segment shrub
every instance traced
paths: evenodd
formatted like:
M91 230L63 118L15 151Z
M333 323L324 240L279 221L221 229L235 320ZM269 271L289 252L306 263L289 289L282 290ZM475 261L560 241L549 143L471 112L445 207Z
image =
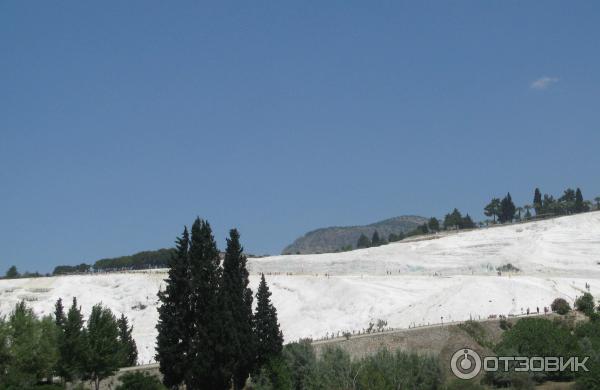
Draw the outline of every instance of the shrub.
M508 263L497 268L497 271L504 272L520 272L520 269L516 267L510 263Z
M463 330L475 340L479 345L491 348L492 346L490 341L486 338L487 333L484 327L479 322L470 320L458 325L459 328Z
M381 390L388 389L410 389L421 390L438 389L442 382L442 375L440 367L437 360L432 357L420 356L416 354L412 353L411 354L399 351L392 353L386 350L382 350L373 356L364 358L353 364L353 371L356 377L355 382L357 389Z
M330 349L325 351L322 359L317 364L316 374L307 389L347 389L351 388L375 390L394 389L398 388L403 389L427 390L440 388L442 381L442 372L437 360L432 357L421 356L400 351L392 353L384 349L373 355L352 362L347 354L339 349Z
M293 385L293 389L298 390L302 390L308 388L308 384L310 373L315 369L316 363L316 356L310 339L304 339L297 342L291 343L284 346L283 351L283 357L291 372L291 377Z
M533 390L536 386L531 373L510 371L506 372L500 370L494 372L490 371L485 373L483 382L501 388L507 388L523 390ZM510 367L514 367L513 363Z
M594 300L593 296L589 293L586 292L580 297L575 301L575 306L577 310L587 315L587 316L591 316L594 312Z
M147 373L143 373L138 371L139 372L131 372L123 374L119 379L121 383L115 390L166 390L166 387L162 384L158 378Z
M473 381L458 380L454 380L446 386L445 390L485 390L485 388L479 384Z
M285 359L281 357L276 357L271 359L268 363L263 366L256 380L255 384L252 388L256 390L272 390L270 389L292 390L293 386L292 373L290 368L286 363Z
M565 299L561 298L557 298L552 302L551 307L552 311L557 313L561 315L567 314L571 309L570 305L569 304Z
M352 388L352 377L356 374L353 370L353 365L348 353L339 348L328 347L324 350L313 371L310 378L310 385L306 387L309 389L324 389L339 390Z
M499 325L502 330L507 330L511 328L512 327L512 323L511 323L505 319L501 319Z
M525 318L520 320L509 330L504 333L501 341L496 348L496 352L501 356L558 356L571 357L580 356L581 351L577 339L570 329L559 322L540 318ZM549 378L561 380L571 380L573 377L573 373L568 371L562 372L550 372L542 373L536 378L539 380Z

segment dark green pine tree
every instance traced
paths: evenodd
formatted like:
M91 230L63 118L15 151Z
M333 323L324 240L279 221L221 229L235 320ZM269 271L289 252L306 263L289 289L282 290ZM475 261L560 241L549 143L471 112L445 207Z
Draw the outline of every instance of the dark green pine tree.
M534 192L533 206L537 215L539 215L543 213L544 212L543 208L542 195L539 189L540 188L536 188Z
M99 390L100 381L105 378L114 374L119 369L119 354L120 344L118 339L119 333L117 321L110 309L106 308L97 303L92 309L87 325L87 336L88 344L87 355L85 361L85 370L86 376L94 382L96 390Z
M54 311L56 325L62 330L63 330L66 319L64 312L64 308L62 302L62 298L59 298L56 303L55 306L55 313Z
M498 218L501 223L507 222L511 222L514 218L516 211L516 207L513 202L509 192L506 197L502 199L501 204L501 210L500 214Z
M577 188L576 190L574 207L575 211L575 212L580 213L584 211L585 211L585 206L583 197L580 188Z
M18 278L20 275L15 265L12 265L7 271L5 275L5 276L7 279L11 279Z
M192 226L189 252L190 270L190 297L191 317L185 321L192 326L189 356L190 363L186 368L185 382L188 389L213 389L217 390L229 388L231 378L226 376L222 368L226 363L225 358L226 346L221 341L223 314L223 309L219 303L219 289L222 273L220 265L219 253L209 223L198 218Z
M160 365L160 371L163 375L163 383L169 388L176 388L184 381L188 363L189 347L191 340L191 323L193 316L190 306L189 261L188 255L190 242L188 230L184 228L183 235L176 240L176 249L169 263L169 270L165 289L157 294L162 305L158 308L159 316L157 327L158 332L156 353L156 358Z
M497 198L492 198L492 199L489 204L485 206L484 210L484 214L489 217L493 217L493 221L495 224L496 220L496 216L500 215L501 207L501 200Z
M227 247L223 263L223 276L220 291L220 299L223 310L224 320L222 324L222 342L225 347L225 359L227 363L224 367L224 374L233 379L233 389L242 389L255 364L256 344L253 331L252 292L248 287L249 283L249 274L246 268L247 260L243 253L243 249L240 243L240 235L236 229L232 229L227 240Z
M443 224L445 229L454 228L461 228L463 220L462 214L461 214L459 210L455 208L450 214L446 214Z
M119 332L119 367L129 367L137 364L138 352L135 341L132 336L133 326L129 327L127 316L126 318L123 313L117 321Z
M382 244L381 241L379 234L377 230L375 230L372 236L371 243L372 246L379 246Z
M255 324L255 332L257 339L257 368L259 368L281 354L283 341L283 335L279 328L276 309L272 304L270 300L271 294L265 280L264 274L262 274L260 284L256 296L257 302L257 306L254 318Z
M59 298L55 304L54 321L58 330L56 339L58 352L58 357L56 362L55 371L60 377L64 378L68 375L64 366L64 362L61 356L61 350L64 343L65 342L64 337L65 325L67 320L64 311L64 307L62 303L62 298Z
M463 219L461 223L461 229L472 229L476 227L475 223L474 222L468 213L467 213L465 217Z
M364 234L361 234L357 242L357 246L355 246L359 249L363 248L367 248L371 246L371 242L368 237Z
M437 218L433 217L429 219L428 224L429 231L436 232L440 230L440 226L439 221Z
M80 378L83 373L86 356L88 347L86 333L83 327L84 323L83 316L79 307L78 307L76 298L74 296L72 304L68 312L64 325L64 332L59 347L59 375L68 381L73 379Z

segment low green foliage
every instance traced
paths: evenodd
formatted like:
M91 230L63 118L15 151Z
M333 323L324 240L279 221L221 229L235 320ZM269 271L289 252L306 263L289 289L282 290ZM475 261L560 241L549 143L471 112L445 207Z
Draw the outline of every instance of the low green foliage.
M568 313L571 309L570 305L569 304L565 299L561 298L557 298L552 302L551 306L551 310L561 315L564 315Z
M600 388L600 321L595 320L578 324L574 331L575 336L577 337L584 356L589 356L589 359L586 365L589 371L580 373L581 374L576 380L576 388L581 390L594 389Z
M83 263L78 265L73 266L67 265L60 265L55 267L52 274L55 275L59 275L79 273L85 273L90 272L92 266L87 264Z
M560 321L553 321L542 318L525 318L520 320L510 329L504 333L501 342L496 346L496 351L499 356L542 356L571 357L582 356L582 352L576 336ZM508 373L490 373L487 377L489 382L499 385L504 385L518 381L524 387L530 382L512 371ZM541 372L534 375L527 375L533 380L542 381L549 379L556 380L572 380L574 376L573 372L565 371L563 372Z
M502 272L520 272L520 269L516 267L510 263L506 264L505 264L497 268L497 271Z
M493 348L493 343L487 339L487 333L483 325L479 322L470 320L458 325L459 328L463 330L473 338L476 342L482 346L487 347L491 349Z
M284 349L281 360L273 361L263 367L259 376L253 380L252 388L258 390L282 389L299 390L344 390L348 389L365 390L409 389L422 390L437 389L441 388L443 376L437 359L433 357L426 357L399 351L393 353L386 350L380 350L377 354L357 360L351 360L349 355L340 348L328 348L324 350L320 358L316 359L312 346L306 342L288 344Z
M575 308L579 311L585 314L589 317L594 313L595 309L595 305L593 296L587 292L580 297L575 301Z
M512 327L512 323L505 319L501 319L499 323L499 327L503 330L507 330L511 328Z
M142 269L156 267L166 267L169 261L175 253L174 249L161 249L153 251L144 251L128 256L124 256L112 258L101 259L95 262L93 268L96 270L101 270L106 271L122 269Z
M469 381L458 379L451 382L447 385L446 384L445 390L485 390L485 387L484 387L475 381Z
M166 390L167 388L162 384L158 378L154 376L147 373L137 372L130 372L132 373L127 373L119 377L121 384L115 390Z

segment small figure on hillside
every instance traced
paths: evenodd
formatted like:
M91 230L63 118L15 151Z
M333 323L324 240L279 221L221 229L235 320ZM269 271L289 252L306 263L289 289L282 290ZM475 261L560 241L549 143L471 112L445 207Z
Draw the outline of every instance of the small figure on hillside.
M530 309L528 307L527 309L527 315L531 314L530 313Z

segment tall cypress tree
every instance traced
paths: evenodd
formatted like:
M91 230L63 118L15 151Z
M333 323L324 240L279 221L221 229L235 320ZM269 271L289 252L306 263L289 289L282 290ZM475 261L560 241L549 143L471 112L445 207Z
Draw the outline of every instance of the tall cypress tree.
M363 248L367 248L371 246L371 242L368 237L364 234L361 233L356 246L358 249Z
M58 329L57 336L58 359L57 360L55 370L58 375L62 378L64 378L68 376L64 361L62 357L62 347L65 341L65 331L66 317L64 311L64 307L62 303L62 298L59 298L55 304L54 321Z
M221 306L223 309L224 321L222 325L222 341L225 347L225 357L227 361L224 372L226 376L233 378L234 389L242 389L255 363L255 344L252 326L253 322L252 305L252 291L248 288L249 282L249 274L246 268L247 259L243 254L243 249L239 241L240 235L236 229L232 229L227 240L227 247L223 263L223 276L220 291Z
M126 318L123 313L117 321L119 332L119 367L129 367L137 364L138 352L135 341L132 336L133 326L129 327L127 316Z
M190 310L189 260L188 256L190 241L188 230L184 228L183 235L176 240L176 250L169 262L169 270L165 289L157 294L162 305L158 308L159 316L157 327L158 332L156 353L156 358L160 365L160 370L163 375L163 383L170 388L176 388L184 381L189 354L189 346L191 339L190 333L192 316Z
M380 246L381 244L381 242L378 231L376 230L375 230L372 236L371 243L372 246Z
M513 221L516 212L516 208L512 200L510 193L508 193L506 197L502 199L501 204L501 212L499 216L499 220L501 223Z
M56 303L55 306L55 322L58 327L62 330L64 326L66 320L64 312L64 308L62 302L62 298L59 298Z
M583 197L580 188L577 188L576 190L574 207L575 211L575 212L580 213L584 211L585 211L585 207Z
M533 205L534 208L537 216L543 213L543 208L542 195L539 189L540 188L535 188L534 194Z
M67 314L64 326L64 333L59 350L60 356L59 363L60 375L67 380L71 380L75 378L79 378L83 372L86 359L87 347L87 339L85 331L83 327L84 323L83 316L79 307L78 307L76 298L74 296L72 304Z
M257 306L254 318L255 322L255 332L257 339L257 368L259 368L281 353L283 341L283 335L279 328L276 309L272 304L270 300L271 294L265 280L264 274L262 274L258 290L256 295L257 301Z
M219 253L209 223L197 218L192 227L189 253L190 269L190 305L192 316L188 321L192 324L190 348L189 355L190 363L186 371L185 382L188 389L213 389L217 390L229 388L232 379L226 376L222 369L226 363L225 352L226 347L223 343L221 335L222 331L223 310L219 303L219 287L222 271L220 264Z

